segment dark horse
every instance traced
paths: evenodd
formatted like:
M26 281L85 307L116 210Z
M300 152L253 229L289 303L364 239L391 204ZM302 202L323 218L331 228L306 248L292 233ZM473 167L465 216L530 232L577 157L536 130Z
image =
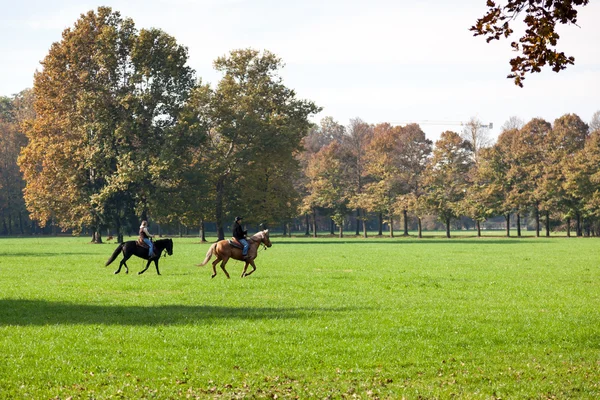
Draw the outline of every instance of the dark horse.
M168 255L172 255L173 251L173 244L172 239L161 239L154 242L154 248L155 258L149 259L148 255L150 249L139 246L136 241L128 241L120 244L115 250L104 266L107 266L113 262L121 251L124 256L119 265L119 268L113 273L118 274L121 270L122 266L125 266L127 274L129 271L126 261L133 255L148 260L145 268L137 274L142 274L148 269L151 262L154 261L156 268L157 274L160 275L158 264L158 261L162 254L162 250L166 250Z

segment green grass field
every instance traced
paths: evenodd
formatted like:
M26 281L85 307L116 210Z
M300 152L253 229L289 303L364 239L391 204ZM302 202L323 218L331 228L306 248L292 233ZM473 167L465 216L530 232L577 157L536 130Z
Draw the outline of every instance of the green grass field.
M161 259L161 276L151 267L144 275L136 275L143 267L141 258L129 260L130 274L113 275L120 258L107 268L103 265L117 244L91 245L86 238L34 238L0 239L0 399L212 398L406 398L517 399L576 398L600 398L600 240L585 238L470 238L384 239L288 238L272 237L273 247L259 253L256 273L241 280L242 262L229 262L230 281L220 270L212 280L210 266L197 267L209 246L193 238L174 238L174 256Z

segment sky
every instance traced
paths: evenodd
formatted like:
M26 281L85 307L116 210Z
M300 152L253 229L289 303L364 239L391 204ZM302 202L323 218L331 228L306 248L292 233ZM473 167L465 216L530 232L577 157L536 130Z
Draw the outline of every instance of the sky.
M492 123L491 136L496 138L506 120L515 116L526 122L538 116L552 122L564 114L575 113L587 123L600 108L600 45L600 2L596 1L580 9L577 25L561 26L559 49L575 59L575 65L559 73L548 70L527 77L521 89L505 76L510 73L509 61L514 55L507 40L488 44L483 37L474 37L469 29L486 11L485 0L365 0L105 0L100 3L84 0L0 0L0 96L10 96L33 86L33 75L54 42L60 41L63 30L73 26L80 15L101 6L108 6L133 20L137 28L160 28L189 49L188 64L204 82L216 85L222 75L213 69L213 61L235 49L248 48L270 51L282 59L285 67L279 72L285 85L295 90L298 98L314 101L323 111L311 119L317 123L327 115L346 127L355 118L374 124L386 122L396 125L418 122L429 138L435 141L444 130L462 132L463 124L475 117L484 125ZM516 23L516 35L523 27Z

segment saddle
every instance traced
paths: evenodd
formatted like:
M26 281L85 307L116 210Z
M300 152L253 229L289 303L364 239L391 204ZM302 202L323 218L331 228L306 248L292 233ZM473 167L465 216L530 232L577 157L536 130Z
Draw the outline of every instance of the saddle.
M145 249L149 249L149 246L144 242L142 237L140 236L136 242L136 245Z
M243 249L243 246L236 238L232 237L232 238L228 240L228 242L231 246L236 248Z

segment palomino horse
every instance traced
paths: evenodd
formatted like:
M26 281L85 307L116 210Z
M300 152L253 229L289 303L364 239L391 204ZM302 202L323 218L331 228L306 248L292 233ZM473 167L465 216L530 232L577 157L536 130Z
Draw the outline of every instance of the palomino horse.
M158 264L158 261L162 254L162 250L166 250L169 256L173 254L173 244L172 239L161 239L154 242L154 248L155 258L149 259L148 255L150 249L139 246L136 241L128 241L120 244L115 250L104 266L107 266L113 262L121 251L124 256L119 265L119 268L113 273L118 274L124 265L126 269L127 274L129 271L126 261L133 255L148 260L145 268L137 274L142 274L148 269L151 262L154 261L156 269L158 275L160 275Z
M203 266L207 264L213 254L216 256L216 260L212 262L213 272L211 279L217 275L216 268L217 263L222 260L220 267L228 278L230 278L230 276L225 268L226 264L230 258L246 262L241 276L242 278L251 274L256 270L256 267L254 261L257 255L259 245L262 244L266 247L271 247L272 245L269 236L268 229L257 233L248 239L249 244L248 257L244 260L242 253L242 249L234 247L230 244L228 240L222 240L215 243L210 247L203 262L197 266ZM249 263L253 268L250 272L246 273Z

